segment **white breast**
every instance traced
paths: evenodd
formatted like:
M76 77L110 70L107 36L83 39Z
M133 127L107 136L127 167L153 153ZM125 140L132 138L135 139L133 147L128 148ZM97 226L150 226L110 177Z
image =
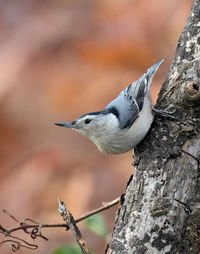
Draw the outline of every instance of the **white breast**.
M89 137L96 145L101 152L109 154L119 154L127 152L132 149L141 142L141 141L146 135L149 130L151 125L153 121L152 107L152 103L151 98L146 97L144 102L142 111L141 111L139 116L134 123L131 128L127 129L120 129L118 125L118 120L115 116L109 117L108 121L106 121L106 126L102 126L102 131L99 135L94 137Z

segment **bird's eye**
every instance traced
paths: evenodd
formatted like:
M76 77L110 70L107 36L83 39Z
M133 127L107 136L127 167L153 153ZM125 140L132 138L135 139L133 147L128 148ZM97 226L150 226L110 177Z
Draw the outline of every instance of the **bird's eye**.
M87 124L88 124L93 120L91 119L85 119L84 123Z

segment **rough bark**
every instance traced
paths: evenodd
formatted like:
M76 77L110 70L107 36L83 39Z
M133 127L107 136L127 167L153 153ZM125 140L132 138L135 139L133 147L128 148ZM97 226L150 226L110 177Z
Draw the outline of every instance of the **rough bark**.
M168 108L175 109L176 119L164 118L157 116L147 137L140 143L135 151L134 159L135 167L134 173L127 186L126 194L122 198L121 206L118 211L116 218L116 222L111 241L107 248L106 253L118 253L123 254L136 253L141 254L146 253L150 254L165 253L188 253L200 253L200 138L200 60L198 59L200 56L200 0L195 0L192 7L190 15L182 34L179 39L174 59L167 77L160 92L156 107L164 109Z

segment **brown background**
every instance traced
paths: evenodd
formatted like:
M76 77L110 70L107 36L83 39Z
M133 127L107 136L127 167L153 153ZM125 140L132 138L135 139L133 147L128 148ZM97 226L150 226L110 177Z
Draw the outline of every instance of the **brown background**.
M64 121L71 121L81 114L91 111L101 110L123 89L136 79L151 65L164 57L165 60L155 78L152 87L154 102L167 73L170 64L172 60L177 41L189 13L192 0L171 0L167 1L153 0L92 0L88 1L76 0L71 1L63 0L25 0L15 1L1 0L0 5L0 166L0 209L6 209L20 220L28 217L42 223L57 223L62 221L57 211L57 196L66 202L73 215L77 217L89 210L101 205L102 201L109 201L117 197L125 190L126 184L133 170L131 152L116 156L102 155L89 140L70 130L54 126L53 122ZM73 242L72 234L61 229L49 229L43 231L48 238L50 242L38 241L40 248L34 252L23 249L20 253L48 253L62 244ZM96 254L102 253L105 248L106 242L99 237L86 230L84 226L80 223L82 232L90 248L94 250ZM116 207L104 213L110 232L113 226ZM11 227L15 225L14 221L0 211L0 224L6 227ZM0 250L2 254L12 252L5 246L1 246Z

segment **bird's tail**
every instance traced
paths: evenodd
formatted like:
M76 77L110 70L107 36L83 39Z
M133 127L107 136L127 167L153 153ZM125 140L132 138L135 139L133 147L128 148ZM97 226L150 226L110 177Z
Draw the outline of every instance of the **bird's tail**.
M152 80L159 67L164 60L163 59L161 60L149 68L143 75L146 75L147 83L148 81L147 90L149 90L152 82Z
M152 81L153 78L156 72L161 64L164 60L161 60L149 68L137 81L133 82L130 86L125 89L125 92L130 94L131 95L135 98L144 98L145 95L148 91L150 94L150 88Z

